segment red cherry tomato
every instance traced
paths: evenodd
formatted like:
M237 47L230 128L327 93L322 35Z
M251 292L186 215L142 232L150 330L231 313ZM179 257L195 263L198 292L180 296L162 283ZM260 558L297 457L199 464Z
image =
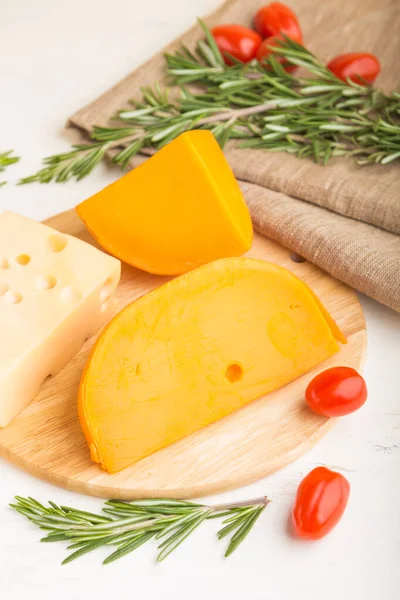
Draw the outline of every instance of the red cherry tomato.
M283 33L295 40L301 42L303 37L300 25L296 16L290 8L284 4L279 2L273 2L261 8L260 8L255 17L254 22L255 29L262 37L267 38L278 33Z
M360 76L367 81L373 83L380 72L380 63L378 59L375 55L368 53L355 53L348 53L335 57L327 64L327 68L337 77L345 81L349 79L357 83L362 83Z
M317 540L327 535L337 524L341 518L346 508L350 492L350 485L346 478L340 474L324 467L317 467L308 474L302 481L299 486L292 514L292 519L296 535L302 539Z
M221 25L213 28L211 32L219 49L223 55L225 63L229 65L233 63L229 58L225 56L226 51L240 61L246 63L255 58L258 49L263 39L254 31L246 27L239 25Z
M274 54L273 50L270 49L269 46L280 46L279 41L285 40L281 34L277 34L264 40L259 47L256 56L258 60L262 63L264 59L269 57L273 53L277 61L281 63L286 71L290 73L294 72L298 67L295 65L291 65L285 62L284 56L278 54ZM268 71L269 66L266 66Z
M337 417L347 415L359 409L365 402L367 398L367 389L365 381L361 375L354 369L347 367L333 367L318 374L309 384L306 390L306 401L308 405L314 412L327 417Z

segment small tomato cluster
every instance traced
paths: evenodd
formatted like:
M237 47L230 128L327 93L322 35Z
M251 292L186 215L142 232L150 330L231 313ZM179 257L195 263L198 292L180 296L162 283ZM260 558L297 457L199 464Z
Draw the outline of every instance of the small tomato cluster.
M217 45L223 56L226 64L231 65L236 61L246 63L256 59L263 63L274 52L273 47L279 45L284 39L283 34L303 46L303 34L297 16L288 6L279 2L273 2L259 9L254 18L254 29L235 24L218 25L211 30ZM344 81L350 80L356 83L374 82L380 71L380 64L378 59L375 55L364 52L352 52L337 56L327 63L327 67L335 76ZM298 67L286 63L282 56L275 55L276 59L283 64L284 69L290 73L295 71Z

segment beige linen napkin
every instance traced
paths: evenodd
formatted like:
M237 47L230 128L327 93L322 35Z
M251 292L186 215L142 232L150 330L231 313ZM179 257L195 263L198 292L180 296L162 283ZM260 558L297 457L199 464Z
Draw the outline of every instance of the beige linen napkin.
M248 183L242 183L241 186L250 209L255 229L266 236L275 240L316 264L327 272L351 286L394 309L400 312L400 237L365 223L351 219L281 193Z
M237 149L231 143L226 151L226 155L236 176L240 181L253 218L255 229L294 250L339 279L394 309L400 311L400 167L397 162L387 166L378 165L359 167L351 159L335 159L326 167L282 153ZM396 88L400 79L399 57L400 53L400 2L396 0L338 0L334 2L317 2L313 0L287 0L298 15L303 28L306 46L322 59L327 60L337 54L348 51L366 50L378 54L384 70L377 83L387 89ZM164 59L161 52L103 95L71 117L70 124L84 135L96 124L107 124L116 111L126 105L129 98L140 96L140 87L165 79ZM206 20L210 27L215 23L232 22L250 24L253 14L268 0L228 0ZM196 26L170 45L167 51L174 51L182 41L192 48L201 35L200 29Z

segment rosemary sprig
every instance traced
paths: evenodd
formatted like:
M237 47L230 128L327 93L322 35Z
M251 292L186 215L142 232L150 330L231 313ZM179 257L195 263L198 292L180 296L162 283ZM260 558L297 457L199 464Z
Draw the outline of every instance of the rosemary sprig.
M340 81L310 51L286 37L279 47L273 46L275 55L281 55L287 63L307 68L311 76L307 78L298 78L287 73L274 55L270 56L264 65L255 60L245 65L237 62L231 66L226 66L211 34L204 23L200 21L206 40L200 40L194 52L183 46L177 53L165 55L166 66L172 87L164 90L158 83L152 88L142 89L142 100L130 100L131 109L121 109L115 117L115 127L94 127L90 135L92 143L73 147L69 153L44 158L44 168L32 176L24 179L20 183L36 181L46 183L53 180L63 182L73 177L80 179L91 172L109 150L113 150L112 162L124 168L137 153L153 153L183 132L194 129L209 129L223 148L229 139L239 140L238 147L255 147L270 151L285 151L300 157L309 157L325 165L332 156L354 156L359 164L376 163L386 164L400 158L400 93L395 91L388 94L367 84Z
M16 495L15 500L10 506L47 533L41 542L70 541L69 549L74 551L62 562L65 564L101 546L116 546L115 550L103 561L105 565L131 552L151 539L159 540L157 561L162 561L186 539L204 520L227 517L222 521L223 526L218 533L218 540L232 534L225 555L229 556L245 538L270 501L265 497L254 500L214 506L208 506L191 502L166 499L152 499L124 502L117 500L106 501L102 514L96 514L49 502L47 507L31 497L25 498Z
M0 153L0 173L4 171L6 167L19 161L20 157L12 156L13 151L11 150L12 151L8 151ZM0 181L0 186L6 185L6 181L2 181L1 183Z

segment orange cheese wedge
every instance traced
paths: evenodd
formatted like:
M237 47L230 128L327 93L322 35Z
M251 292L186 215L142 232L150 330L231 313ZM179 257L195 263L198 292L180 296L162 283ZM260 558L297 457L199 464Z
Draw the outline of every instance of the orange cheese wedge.
M79 394L79 416L94 461L99 462L110 473L116 472L244 406L253 400L286 384L314 367L338 351L337 339L345 341L343 334L307 286L286 269L267 262L245 258L228 258L213 262L167 283L130 304L111 321L102 333L93 349L82 377Z
M220 148L210 131L191 131L183 134L161 149L158 153L111 185L77 206L77 213L100 245L111 254L129 264L154 274L173 275L180 274L218 258L242 255L248 251L252 242L252 226L249 213L238 184Z

